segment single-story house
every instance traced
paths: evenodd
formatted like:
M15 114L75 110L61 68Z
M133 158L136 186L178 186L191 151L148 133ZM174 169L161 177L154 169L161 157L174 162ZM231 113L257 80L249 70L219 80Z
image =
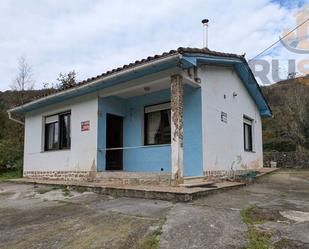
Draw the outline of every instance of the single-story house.
M184 48L180 48L131 63L78 83L73 86L55 92L9 110L10 117L23 115L25 119L24 164L24 177L61 179L84 178L114 174L165 175L174 183L182 182L184 177L228 175L245 170L253 170L263 167L262 130L261 117L271 117L271 111L254 76L251 71L245 58L239 55L212 51L206 48Z

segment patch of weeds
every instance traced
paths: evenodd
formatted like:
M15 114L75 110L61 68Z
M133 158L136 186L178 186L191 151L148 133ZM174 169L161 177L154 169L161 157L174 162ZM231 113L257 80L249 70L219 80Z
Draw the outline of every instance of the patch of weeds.
M266 209L255 206L257 205L253 205L246 208L241 211L241 215L243 220L246 224L252 225L257 224L262 224L268 221L272 221L285 220L285 218L276 210Z
M63 196L68 197L69 197L73 196L69 188L63 188L62 190Z
M37 193L42 194L44 194L53 190L50 188L41 188L37 190Z
M281 240L275 243L274 244L274 249L304 249L308 248L308 243L306 246L305 244L300 242L294 241L287 239L281 239Z
M22 176L22 174L20 170L9 170L11 171L0 172L0 182L3 181L10 179L12 179L21 178Z
M79 193L83 193L88 191L86 187L84 187L76 186L75 188L74 186L74 191L78 192Z
M162 235L162 228L166 221L166 219L162 219L159 223L157 228L149 235L145 238L138 242L136 249L157 249L159 244L161 233Z
M253 205L246 208L241 211L242 221L243 219L244 223L251 225L256 224L261 224L265 222L265 220L263 219L256 219L258 218L254 215L258 209L259 208L255 205Z
M241 211L241 215L243 220L248 226L247 236L248 240L247 245L246 243L245 249L268 249L270 244L270 242L271 234L265 231L258 229L253 225L257 224L261 224L267 221L269 216L265 215L264 209L260 208L259 208L255 205L249 206L251 207L246 208Z
M36 193L43 194L44 194L54 190L58 190L61 188L57 186L52 186L54 187L46 187L40 188L36 190L38 192Z
M117 189L111 189L109 194L114 198L116 199L120 197L120 196Z
M248 242L246 246L245 245L245 249L268 249L270 245L270 242L271 234L261 230L259 230L252 226L253 227L249 227L247 234L248 240Z

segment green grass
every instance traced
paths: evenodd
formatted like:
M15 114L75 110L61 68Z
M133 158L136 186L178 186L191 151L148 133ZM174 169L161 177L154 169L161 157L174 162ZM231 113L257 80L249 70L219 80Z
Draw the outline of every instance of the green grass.
M247 208L243 209L241 212L242 220L248 225L261 224L265 222L265 220L263 219L258 219L251 214L253 213L258 209L256 205L252 205Z
M137 249L157 249L159 245L160 237L161 233L162 235L162 230L163 226L166 221L166 219L161 219L159 223L157 229L149 235L144 239L140 241L139 242L136 248Z
M83 193L88 191L89 190L85 187L84 187L77 186L73 188L74 190L75 191L79 193Z
M63 196L68 197L69 197L73 196L69 188L65 187L63 188L62 189Z
M247 232L248 242L245 248L246 249L268 249L270 245L270 239L271 235L268 233L264 231L257 230L256 228L252 227L250 227Z
M271 234L261 230L257 229L254 225L259 224L261 224L265 222L265 220L260 218L255 218L257 217L253 215L258 209L258 207L254 205L251 206L242 210L241 213L242 220L248 225L248 229L247 234L248 241L245 247L245 249L268 249L270 245L270 242Z
M10 171L0 172L0 182L3 181L10 179L21 178L22 176L21 172L19 171L21 170L12 170Z
M44 194L48 192L60 189L60 187L56 186L51 187L47 186L47 187L40 188L36 191L40 194Z

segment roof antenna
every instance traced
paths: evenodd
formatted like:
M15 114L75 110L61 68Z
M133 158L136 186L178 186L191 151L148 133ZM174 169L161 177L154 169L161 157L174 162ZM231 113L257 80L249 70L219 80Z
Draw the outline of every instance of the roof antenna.
M208 25L209 21L208 19L204 19L202 20L203 28L203 48L208 48Z

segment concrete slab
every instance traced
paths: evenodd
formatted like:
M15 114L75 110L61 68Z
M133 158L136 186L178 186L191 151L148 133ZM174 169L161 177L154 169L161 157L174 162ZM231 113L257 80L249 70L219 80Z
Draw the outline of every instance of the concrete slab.
M114 195L102 195L91 192L83 192L83 189L66 189L61 186L7 183L0 182L0 248L57 248L76 249L101 248L105 249L144 248L153 248L148 245L155 245L159 248L180 249L188 248L203 249L226 248L247 248L248 239L248 226L243 223L240 212L254 204L259 208L272 213L285 214L285 219L266 221L262 224L251 225L271 234L270 243L270 248L309 249L308 231L309 222L306 217L309 210L309 171L281 171L259 179L252 184L215 195L209 195L188 203L179 203L164 201L118 197ZM284 246L275 247L279 243Z
M25 183L42 185L46 185L68 187L81 189L82 188L88 191L92 191L96 193L104 194L109 195L120 197L128 197L150 199L154 199L172 201L188 202L198 198L222 191L224 191L247 185L245 183L237 182L223 182L217 183L215 187L209 188L198 187L190 188L183 187L161 186L154 186L146 185L148 186L136 185L109 185L98 182L82 182L50 180L43 180L35 179L22 178L10 180L10 182L19 183Z
M169 213L167 217L167 221L163 228L159 246L160 249L168 249L172 248L183 249L202 248L221 249L244 248L246 241L245 232L247 228L245 224L242 221L239 211L227 209L210 208L204 209L206 208L192 206L178 203Z

